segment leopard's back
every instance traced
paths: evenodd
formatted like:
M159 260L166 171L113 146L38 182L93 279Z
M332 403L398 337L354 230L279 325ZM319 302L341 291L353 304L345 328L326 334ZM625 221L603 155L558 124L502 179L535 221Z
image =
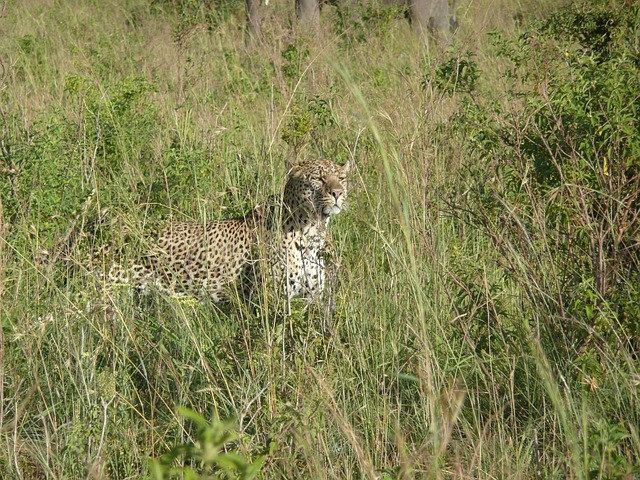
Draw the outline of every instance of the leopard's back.
M255 229L245 218L204 222L172 222L164 228L146 251L126 268L114 264L109 273L110 280L116 282L133 283L144 291L153 288L171 295L187 294L197 297L208 296L215 302L228 298L230 288L249 267L251 251L255 242Z

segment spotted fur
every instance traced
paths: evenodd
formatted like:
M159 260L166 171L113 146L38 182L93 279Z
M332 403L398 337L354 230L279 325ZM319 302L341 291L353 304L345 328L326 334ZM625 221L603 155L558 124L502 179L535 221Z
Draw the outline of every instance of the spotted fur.
M172 295L187 294L198 297L207 296L215 302L227 299L232 289L245 290L252 287L258 271L256 267L264 258L278 285L289 299L302 296L314 298L323 291L326 279L325 261L321 254L325 241L330 218L341 211L347 192L346 176L350 165L339 166L328 160L309 160L295 166L289 171L282 200L275 196L243 218L205 222L172 222L165 228L138 261L128 267L113 265L108 274L111 281L119 283L133 283L145 291L154 288Z

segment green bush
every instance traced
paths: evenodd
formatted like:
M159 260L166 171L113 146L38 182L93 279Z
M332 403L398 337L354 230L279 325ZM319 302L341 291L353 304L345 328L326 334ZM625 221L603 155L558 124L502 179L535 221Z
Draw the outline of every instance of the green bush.
M472 94L465 102L464 124L469 147L476 158L484 159L487 164L471 165L474 187L468 200L473 221L479 223L491 237L505 257L520 256L507 267L514 279L545 278L549 281L530 292L532 305L549 304L549 318L574 318L576 322L549 324L554 332L558 328L573 338L590 338L595 333L606 336L620 336L630 342L638 333L638 258L640 163L640 79L637 74L637 49L627 41L637 34L638 8L577 6L561 12L541 25L538 34L525 34L517 41L508 41L496 34L494 43L499 56L508 62L503 79L508 86L508 98L479 105ZM464 90L473 91L473 83L463 82ZM443 73L453 68L446 64Z
M613 478L636 470L626 455L631 441L620 408L633 400L616 393L616 381L606 372L607 353L612 348L626 356L637 351L640 328L640 215L640 77L638 71L640 9L636 4L630 8L623 2L590 2L567 7L513 41L494 33L493 46L500 61L506 96L499 98L483 90L487 79L469 58L444 61L432 80L444 94L462 93L461 108L454 129L463 138L469 155L464 167L466 179L445 201L446 209L456 218L476 228L495 249L492 261L505 282L496 289L487 279L482 286L473 283L479 276L466 264L455 266L456 277L461 284L459 311L469 311L485 295L492 299L485 315L480 315L471 332L477 349L488 352L494 359L505 358L518 342L532 347L515 372L518 385L526 386L526 394L514 396L522 418L536 414L549 399L558 403L559 392L548 378L558 375L578 392L596 388L610 393L597 409L604 417L597 426L584 427L582 445L574 444L574 460L581 454L591 475ZM502 309L499 293L512 287L521 294L519 316ZM540 372L540 384L529 376L519 378L517 372ZM539 360L541 350L549 360ZM533 346L538 339L543 350Z
M263 454L251 460L239 454L230 446L238 437L230 424L219 421L208 422L201 416L186 408L178 408L181 415L192 422L196 427L194 438L195 442L177 446L158 459L154 459L151 466L152 478L158 480L177 478L192 480L203 479L251 480L259 473L266 459Z
M102 194L108 198L115 189L122 189L121 182L135 185L138 180L130 167L134 162L142 173L152 167L149 144L157 132L157 116L155 106L151 100L152 86L146 79L131 77L107 87L97 85L88 78L76 74L67 76L65 90L68 100L76 106L73 117L62 111L48 111L43 113L29 129L15 130L4 141L7 154L3 156L0 172L0 191L5 217L13 224L20 224L20 217L29 217L42 235L49 237L79 213L81 207L97 184L106 185Z

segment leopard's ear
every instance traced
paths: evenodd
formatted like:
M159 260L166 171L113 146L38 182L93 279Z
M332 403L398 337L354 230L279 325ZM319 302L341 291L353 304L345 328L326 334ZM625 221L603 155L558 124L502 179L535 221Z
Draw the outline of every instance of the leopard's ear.
M347 161L342 167L342 170L345 175L348 173L351 167L351 161Z

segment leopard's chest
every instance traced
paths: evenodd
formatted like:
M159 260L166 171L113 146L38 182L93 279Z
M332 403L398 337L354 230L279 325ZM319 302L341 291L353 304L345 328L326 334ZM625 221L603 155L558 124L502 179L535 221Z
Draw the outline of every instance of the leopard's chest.
M327 218L326 222L308 225L301 229L287 233L284 244L283 257L286 264L286 279L285 283L288 299L300 296L316 297L323 290L326 276L324 258L320 255L325 245Z

